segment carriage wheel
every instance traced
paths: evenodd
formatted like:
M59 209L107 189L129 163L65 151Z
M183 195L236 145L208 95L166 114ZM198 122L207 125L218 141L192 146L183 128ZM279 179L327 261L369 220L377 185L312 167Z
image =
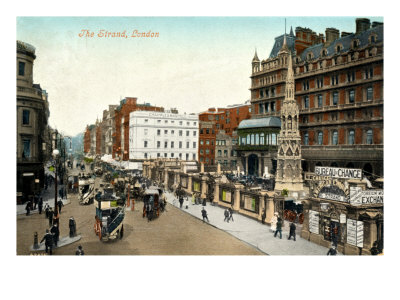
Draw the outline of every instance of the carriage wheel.
M304 215L302 212L299 216L299 224L303 224L304 220Z

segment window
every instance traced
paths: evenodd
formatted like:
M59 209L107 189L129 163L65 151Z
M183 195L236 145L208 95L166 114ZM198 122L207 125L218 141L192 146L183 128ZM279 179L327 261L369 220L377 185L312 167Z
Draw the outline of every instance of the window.
M174 141L171 141L171 148L174 148Z
M228 155L228 150L224 150L224 157L227 157Z
M161 156L160 153L157 153L157 158L159 158Z
M144 135L147 135L148 133L148 129L144 129Z
M172 159L174 157L174 153L171 153L170 156Z
M186 148L187 148L191 147L189 146L189 142L186 143Z
M144 153L144 158L147 159L147 153Z
M308 133L305 133L304 136L304 145L309 145L309 137Z
M263 98L264 97L264 93L263 90L260 90L260 98Z
M161 120L157 120L157 123L161 123Z
M160 141L157 141L157 148L160 148Z
M350 129L348 135L348 144L350 145L354 145L354 144L355 138L354 140L355 131L352 129Z
M23 146L23 150L22 157L25 158L29 158L31 157L30 144L32 142L28 139L24 139L22 140Z
M338 75L336 74L337 75L332 75L331 78L331 84L333 85L337 85L338 83Z
M196 160L196 155L197 154L193 153L192 158L194 160Z
M200 149L200 154L203 155L204 153L203 149Z
M264 133L261 133L260 136L260 145L264 145L265 143Z
M203 145L204 143L204 141L202 140L200 140L200 145Z
M167 148L168 147L168 143L169 142L165 141L164 146L164 148Z
M321 131L319 133L318 131L317 140L318 145L322 145L323 141L323 134Z
M373 77L373 68L368 68L370 69L365 69L365 79L368 79Z
M309 108L309 96L305 96L304 99L304 108Z
M274 112L275 110L275 102L271 102L271 111Z
M179 153L179 159L182 159L182 153Z
M207 148L205 151L206 154L209 154L210 152L209 148L208 150Z
M171 135L174 135L174 130L171 130Z
M209 145L210 144L209 140L206 140L206 145Z
M210 158L206 157L206 163L209 163L209 159ZM187 153L187 155L188 155L188 154Z
M317 88L322 88L323 86L323 78L317 78Z
M196 136L197 134L197 132L195 131L193 131L193 136Z
M184 123L181 121L179 121L179 125L182 125Z
M165 120L165 124L169 123L168 122L168 120Z
M194 122L193 125L196 126L197 124L197 122Z
M218 153L218 157L221 157L222 155L222 150L218 150L217 153Z
M179 130L179 136L182 136L182 130Z
M353 70L352 72L348 72L347 75L348 82L354 82L355 80L355 73Z
M246 138L246 144L249 145L250 145L250 135L248 134Z
M304 81L303 84L303 90L309 90L309 81L307 80L308 81Z
M210 133L209 129L206 129L206 134L209 134Z
M332 105L337 105L338 103L338 93L336 90L334 93L333 91Z
M271 88L271 97L274 97L275 95L275 88L273 88L275 87Z
M269 103L265 103L265 111L266 113L269 112Z
M19 67L18 72L19 76L24 76L25 74L25 62L19 62Z
M366 95L367 93L366 98L367 96L367 101L372 101L373 99L373 91L372 87L368 87L367 90Z
M189 155L190 154L186 153L186 160L189 160ZM207 158L207 160L208 160L208 159Z
M306 124L310 121L309 120L308 116L303 116L302 119L303 123Z
M255 145L259 145L259 134L256 134L255 137Z
M262 114L264 113L264 106L261 102L259 105L259 113Z
M164 134L167 135L168 134L168 130L164 130Z
M272 133L271 138L271 143L272 145L276 145L277 143L277 135L274 133Z
M179 148L182 148L182 141L179 141Z
M335 129L332 133L332 145L337 145L338 143L338 133Z
M164 157L167 158L167 153L164 153Z
M23 114L22 123L24 125L29 125L30 121L30 111L28 110L23 110Z
M190 122L187 122L187 126L191 125L190 124Z
M144 141L144 146L146 149L148 145L148 141Z
M355 96L355 92L353 88L352 90L349 91L349 103L354 103Z
M246 137L241 137L240 140L240 145L246 145Z
M251 134L251 140L250 144L253 145L254 145L254 141L255 143L254 138L254 134Z
M144 119L144 122L147 123L148 123L148 119Z
M366 144L373 144L373 136L372 129L368 129L366 133Z
M323 105L323 97L320 93L317 97L318 107L322 107Z
M196 148L196 142L193 142L193 148Z
M161 132L161 130L159 128L157 131L157 135L160 136Z

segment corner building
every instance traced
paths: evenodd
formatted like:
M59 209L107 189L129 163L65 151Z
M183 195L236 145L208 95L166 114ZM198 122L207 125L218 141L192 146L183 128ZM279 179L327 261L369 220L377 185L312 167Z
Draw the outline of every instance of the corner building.
M292 56L295 75L295 98L299 107L299 126L301 138L302 162L303 171L314 171L315 166L325 166L355 168L360 168L366 176L378 177L383 175L383 23L374 22L370 23L369 19L356 19L356 33L342 32L341 36L336 28L326 28L325 37L308 29L297 27L295 36L292 30L285 38ZM284 96L288 62L288 54L278 51L282 48L285 34L276 38L274 46L268 58L260 61L256 53L252 62L251 89L252 118L259 118L267 116L279 116Z

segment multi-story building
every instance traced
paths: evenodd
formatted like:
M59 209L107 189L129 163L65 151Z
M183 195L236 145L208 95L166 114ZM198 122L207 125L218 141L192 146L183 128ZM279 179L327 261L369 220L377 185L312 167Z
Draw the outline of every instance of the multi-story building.
M112 154L113 136L113 134L115 130L115 109L119 106L115 105L109 105L109 106L108 110L104 110L103 113L103 118L101 124L101 154L108 154L106 155Z
M129 129L130 113L136 111L151 111L164 112L164 107L151 106L150 103L137 104L137 98L126 97L126 98L120 101L120 105L115 109L115 131L113 145L113 153L112 151L113 158L118 157L122 158L124 160L129 160Z
M236 131L232 132L232 136L226 134L224 130L220 130L216 135L215 148L215 162L223 166L228 167L228 166L232 169L236 169L238 165L237 156L237 151L236 149L238 138Z
M339 37L339 30L327 27L325 38L302 28L296 28L296 37L292 32L286 36L287 45L292 54L295 77L295 98L299 106L299 123L302 142L303 171L313 171L315 166L331 166L363 169L365 175L383 176L383 23L373 22L371 27L369 19L356 19L356 33L343 32ZM252 62L251 89L252 118L258 118L268 116L280 116L281 104L284 98L285 84L289 56L284 52L279 52L283 45L284 35L275 38L275 44L268 59L260 61L256 53ZM307 45L303 40L311 40L312 35L314 41Z
M50 142L46 133L49 114L48 96L46 91L42 90L39 84L33 84L33 65L36 57L35 52L35 48L31 45L17 40L16 62L17 96L17 196L17 201L24 201L28 197L41 190L44 185L44 162L47 154L48 157L48 145Z
M214 165L216 157L215 146L216 135L220 130L224 130L225 133L231 137L233 133L237 130L239 124L242 120L249 119L251 115L251 107L249 103L244 103L246 104L232 105L225 108L210 108L205 112L199 113L200 126L199 145L199 161L207 164Z
M129 159L134 160L139 159L139 160L155 158L175 158L181 160L197 160L198 146L199 124L198 115L194 114L182 114L166 112L135 111L130 113L129 142Z
M83 141L84 147L83 149L84 153L89 153L90 151L90 143L91 145L90 138L90 126L93 126L91 125L87 125L84 134Z

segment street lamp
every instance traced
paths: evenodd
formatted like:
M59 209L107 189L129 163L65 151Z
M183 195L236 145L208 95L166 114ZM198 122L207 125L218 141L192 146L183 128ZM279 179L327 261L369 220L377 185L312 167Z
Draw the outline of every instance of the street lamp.
M53 153L53 156L55 168L54 173L55 171L55 195L54 208L55 222L57 223L57 227L59 224L59 217L57 201L58 191L58 186L57 181L58 183L57 176L57 167L59 154L59 150L58 149L54 149L52 155Z

